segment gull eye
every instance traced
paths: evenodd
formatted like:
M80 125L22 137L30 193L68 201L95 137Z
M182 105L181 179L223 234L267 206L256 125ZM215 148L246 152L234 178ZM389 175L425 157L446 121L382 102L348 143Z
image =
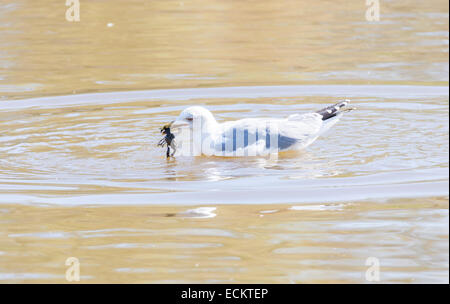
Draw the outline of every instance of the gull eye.
M191 122L193 121L193 118L191 117L189 117L185 119L188 121Z

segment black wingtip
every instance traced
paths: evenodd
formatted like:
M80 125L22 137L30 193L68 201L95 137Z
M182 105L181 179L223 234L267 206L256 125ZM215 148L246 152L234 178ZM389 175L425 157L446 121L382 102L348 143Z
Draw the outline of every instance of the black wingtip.
M338 114L339 114L341 108L347 106L350 101L351 100L346 99L346 100L339 102L331 106L329 106L318 111L315 113L322 115L322 120L326 120L330 118L334 117Z

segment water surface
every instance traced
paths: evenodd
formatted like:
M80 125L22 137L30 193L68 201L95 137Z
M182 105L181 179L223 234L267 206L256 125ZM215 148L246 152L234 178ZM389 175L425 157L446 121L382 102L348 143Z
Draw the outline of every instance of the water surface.
M81 283L124 283L257 283L366 283L366 260L372 256L380 260L382 283L449 283L448 212L449 99L448 90L448 2L440 0L424 1L381 2L381 21L372 23L365 20L365 1L237 1L82 1L80 23L66 22L64 0L0 1L0 282L65 282L66 258L77 257L81 264ZM333 129L303 151L280 154L277 158L164 157L164 150L157 147L161 125L174 119L184 107L196 104L209 108L219 121L262 116L280 117L316 110L344 98L349 98L358 110L345 115Z

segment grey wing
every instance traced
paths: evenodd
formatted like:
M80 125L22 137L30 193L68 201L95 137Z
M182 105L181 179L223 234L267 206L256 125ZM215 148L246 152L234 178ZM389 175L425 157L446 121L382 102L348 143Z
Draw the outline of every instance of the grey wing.
M309 139L319 133L322 126L322 122L321 115L314 113L310 113L302 115L293 115L288 118L283 120L265 119L245 119L225 126L221 136L216 142L216 148L220 151L235 151L240 148L246 148L247 146L262 142L266 149L273 149L284 150L292 148L293 146L308 142Z
M278 137L280 150L288 149L295 145L305 146L307 145L320 134L321 129L323 125L322 117L318 114L314 113L308 113L301 115L291 115L287 120L279 122L279 135Z
M299 143L299 139L286 136L285 136L278 134L278 144L279 150L286 150L298 144Z

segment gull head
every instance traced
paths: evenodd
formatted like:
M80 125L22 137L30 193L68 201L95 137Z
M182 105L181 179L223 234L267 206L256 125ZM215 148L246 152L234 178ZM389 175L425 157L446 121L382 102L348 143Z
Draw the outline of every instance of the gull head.
M193 128L194 122L201 123L202 128L210 129L214 127L217 123L212 113L207 109L200 106L192 106L182 111L178 117L171 125L172 128L187 127Z

